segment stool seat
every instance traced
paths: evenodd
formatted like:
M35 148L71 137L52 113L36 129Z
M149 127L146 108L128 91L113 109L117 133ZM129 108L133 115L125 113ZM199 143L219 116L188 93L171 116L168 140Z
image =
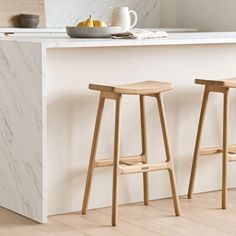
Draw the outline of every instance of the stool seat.
M236 78L228 78L230 79L220 80L214 80L200 79L196 79L195 82L196 84L200 84L205 85L221 87L228 88L236 88Z
M172 90L172 83L167 82L153 81L144 81L142 82L134 83L123 85L112 86L93 84L89 84L89 89L104 92L110 92L120 94L126 94L141 95L154 94L159 93L165 91Z

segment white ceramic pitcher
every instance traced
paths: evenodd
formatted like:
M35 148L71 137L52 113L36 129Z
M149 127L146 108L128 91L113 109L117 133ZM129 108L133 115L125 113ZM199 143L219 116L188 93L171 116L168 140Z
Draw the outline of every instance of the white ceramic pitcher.
M110 8L112 11L112 17L111 26L121 26L121 32L126 32L135 27L138 21L138 17L136 12L132 10L128 10L130 9L127 7L114 7ZM134 16L134 21L131 25L131 14L135 15Z

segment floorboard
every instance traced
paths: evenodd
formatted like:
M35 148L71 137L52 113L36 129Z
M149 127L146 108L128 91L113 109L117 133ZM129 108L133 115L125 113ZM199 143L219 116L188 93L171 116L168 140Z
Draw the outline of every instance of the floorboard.
M119 207L119 223L117 227L111 227L111 208L98 209L89 211L87 215L83 215L79 212L49 217L48 224L38 224L17 214L0 207L0 235L3 236L100 236L111 236L164 236L200 236L204 235L225 236L236 236L236 189L230 189L228 196L228 209L224 210L220 209L221 201L221 192L212 192L199 194L195 194L192 200L182 197L180 199L182 211L181 217L175 217L173 208L172 199L167 199L151 201L148 207L140 203L125 205Z

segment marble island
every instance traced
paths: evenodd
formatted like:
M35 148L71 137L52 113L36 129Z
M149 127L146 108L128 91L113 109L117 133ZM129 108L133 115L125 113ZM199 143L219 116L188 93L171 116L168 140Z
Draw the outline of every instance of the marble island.
M65 36L55 37L22 37L18 36L0 37L0 117L0 171L1 175L0 184L0 206L7 208L41 223L46 223L48 215L77 211L81 210L82 201L97 104L98 94L88 90L88 83L119 84L144 80L160 80L173 82L175 90L166 94L165 99L171 144L175 165L179 195L186 195L191 165L202 93L201 86L194 85L194 78L224 78L236 76L236 32L228 33L170 33L167 39L140 40L86 39L71 39ZM138 102L128 96L123 100L126 104L122 114L121 154L133 154L140 150L139 129L139 121L135 121L131 118L138 110ZM111 169L96 172L92 188L90 208L97 208L111 205ZM197 176L196 192L200 192L220 189L220 158L201 160L201 175ZM158 124L155 103L148 99L147 107L148 123L149 161L162 160L165 151L155 143L162 143ZM213 96L214 101L209 108L208 114L210 118L206 124L208 134L203 140L203 145L219 145L221 141L221 98ZM120 204L142 201L142 184L141 177L127 176L121 179ZM113 140L106 137L113 137L113 103L106 108L102 130L99 152L102 156L111 154ZM158 178L150 175L150 199L170 197L169 187L161 183L168 181L166 173L158 173ZM236 187L236 172L231 172L229 187ZM236 116L236 109L231 109L232 119ZM231 98L233 108L236 98L234 94ZM230 140L233 144L234 135L230 134ZM211 172L208 171L208 166L212 166Z

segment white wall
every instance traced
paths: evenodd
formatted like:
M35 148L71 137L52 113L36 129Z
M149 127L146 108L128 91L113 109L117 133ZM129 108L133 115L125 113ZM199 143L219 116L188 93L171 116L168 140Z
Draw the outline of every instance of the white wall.
M63 27L67 25L74 25L78 20L82 20L87 18L90 13L96 18L100 18L109 22L110 18L110 11L108 10L110 6L127 6L131 9L136 10L139 16L139 20L138 27L159 27L160 25L163 27L196 27L202 31L232 31L236 30L236 0L164 0L85 0L87 1L79 0L46 0L47 24L48 27Z
M177 0L177 25L183 27L196 27L204 31L232 31L236 30L236 13L235 15L236 7L236 1L234 0L193 0Z
M176 0L160 0L160 25L164 27L176 27L176 21L177 19L176 12L177 14L176 9L177 9L176 4Z
M236 8L236 1L234 0L186 0L161 0L161 26L165 27L174 25L178 27L195 27L202 31L236 31L236 16L235 12Z
M108 22L110 21L111 12L108 7L115 6L128 6L129 8L137 11L139 18L138 27L158 27L160 23L160 0L85 0L46 0L47 27L64 27L68 25L74 25L80 20L86 20L91 13L94 18L102 19Z

